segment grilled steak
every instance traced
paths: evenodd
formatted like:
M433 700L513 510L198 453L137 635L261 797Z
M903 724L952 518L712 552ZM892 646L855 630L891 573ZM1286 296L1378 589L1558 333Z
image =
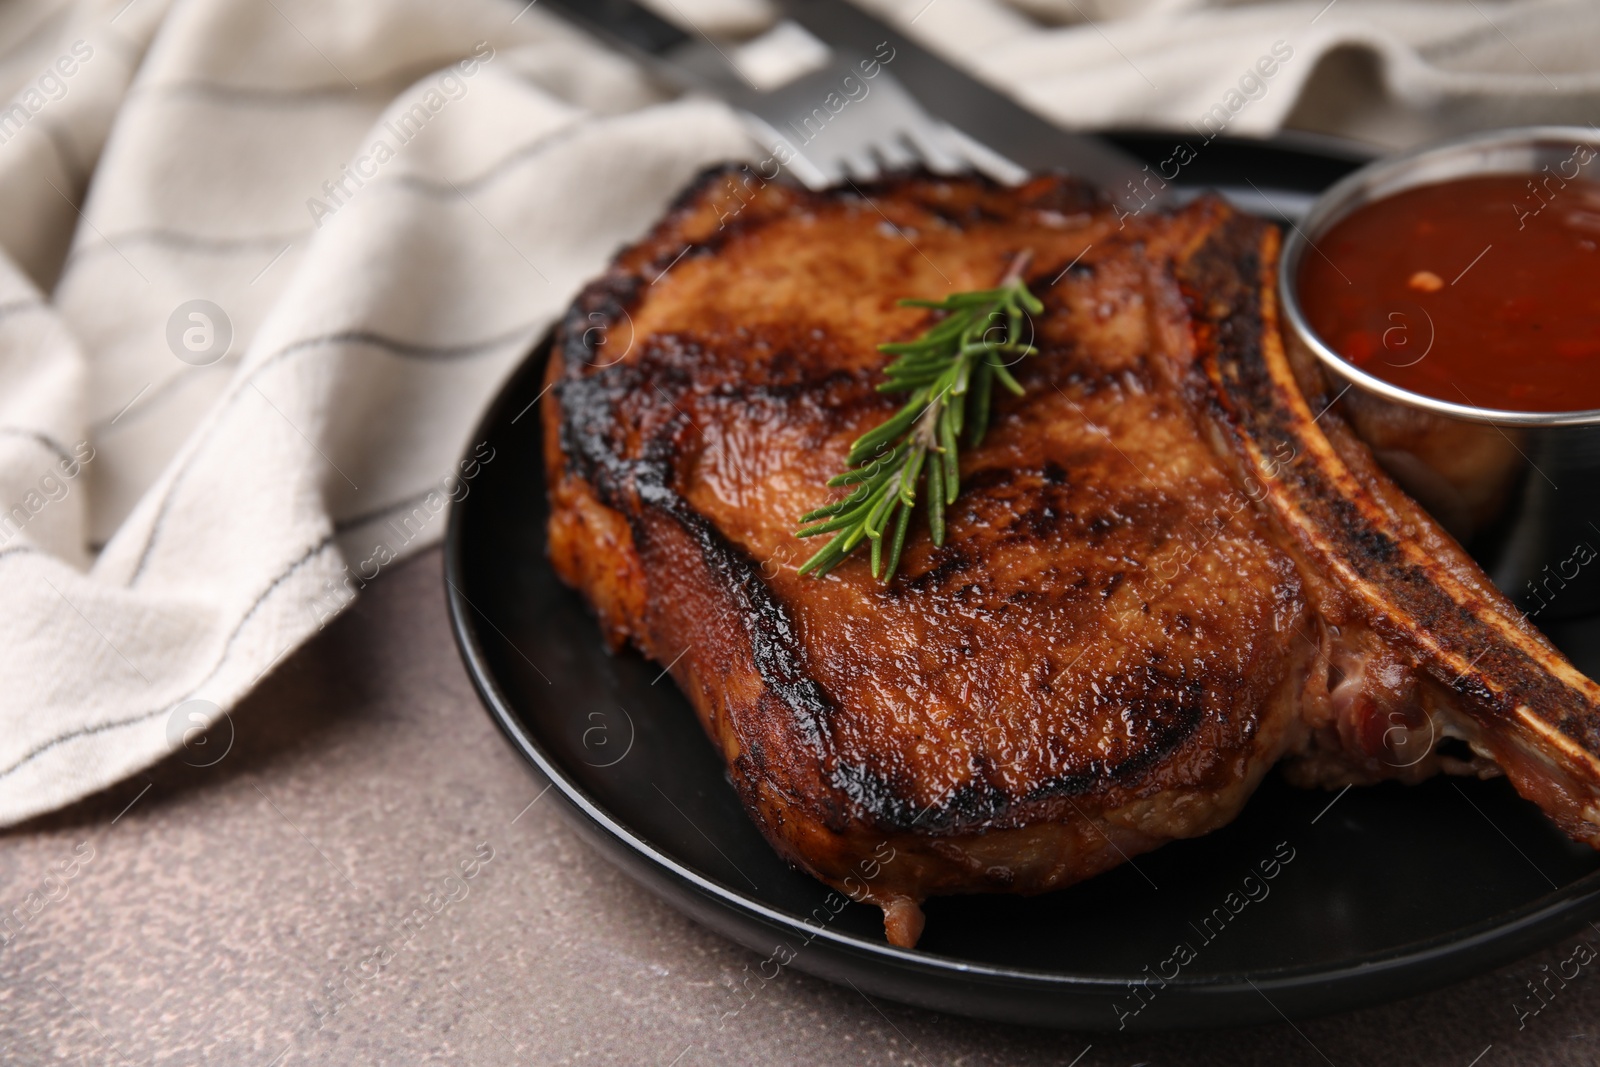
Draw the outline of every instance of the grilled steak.
M922 174L818 194L724 169L704 176L653 231L582 293L557 333L543 415L551 499L550 554L560 575L587 595L613 648L630 642L671 669L727 763L748 812L780 853L827 883L884 907L888 940L913 946L928 895L988 891L1039 893L1089 877L1172 839L1201 835L1230 821L1275 762L1307 786L1503 771L1573 837L1600 843L1598 691L1513 610L1449 536L1387 480L1339 417L1314 366L1292 366L1278 334L1272 285L1278 231L1209 197L1175 212L1122 217L1087 185L1049 176L1014 189ZM1031 323L1038 355L1013 368L1027 394L999 399L984 443L965 452L945 545L934 548L919 515L893 583L874 581L862 556L817 579L795 573L817 544L794 537L797 517L844 491L825 488L857 436L886 419L903 401L876 391L886 359L874 346L926 330L932 313L895 302L993 286L1020 253L1030 252L1028 284L1046 307ZM1467 742L1454 757L1435 750L1447 736Z

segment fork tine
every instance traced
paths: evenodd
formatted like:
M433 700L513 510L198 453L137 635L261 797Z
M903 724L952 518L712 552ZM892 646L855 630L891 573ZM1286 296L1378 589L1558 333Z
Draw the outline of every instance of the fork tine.
M740 113L744 125L756 142L773 155L787 160L784 166L789 173L809 188L819 190L838 183L844 177L837 159L803 152L790 138L780 131L766 118L752 111L745 110Z
M846 180L873 181L885 171L904 170L919 163L938 173L952 175L978 169L1002 181L1015 182L1024 177L1021 169L932 116L888 70L879 73L870 94L852 100L847 107L830 105L837 83L857 68L848 56L837 56L832 63L771 91L743 95L738 103L750 128L771 152L785 144L788 170L806 185L817 188Z
M864 182L876 180L879 175L879 166L869 147L843 156L843 166L846 173L853 179Z
M961 158L941 144L940 132L935 126L918 126L909 127L904 138L916 151L923 163L936 173L945 174L957 174L969 169Z
M966 159L972 168L1005 185L1018 185L1027 180L1029 171L980 142L972 138L956 127L945 125L944 130L947 142Z
M916 155L905 143L904 134L897 134L876 145L876 153L887 171L899 171L909 169L916 161Z
M844 173L837 160L822 158L815 158L798 153L794 153L785 167L807 187L816 190L824 189L840 183L844 177Z
M815 190L829 188L844 181L847 176L847 172L838 159L819 155L794 152L785 166L791 174L808 187Z

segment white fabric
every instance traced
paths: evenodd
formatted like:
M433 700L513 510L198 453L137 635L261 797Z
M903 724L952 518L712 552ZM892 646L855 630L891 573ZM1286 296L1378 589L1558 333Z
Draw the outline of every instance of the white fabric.
M917 21L930 42L961 39L962 26L985 46L970 53L973 70L1013 86L1017 94L1066 125L1127 125L1184 130L1226 99L1276 43L1292 53L1232 117L1229 134L1265 134L1285 125L1398 147L1478 128L1536 123L1589 124L1600 120L1599 5L1591 0L1087 0L1017 0L1018 7L1061 23L1049 32L1016 28L1017 10L992 0L936 0Z
M70 802L163 758L193 725L218 716L349 601L362 580L440 536L446 499L472 489L458 461L493 390L579 287L704 164L750 152L734 116L713 102L669 101L628 63L518 0L10 0L0 13L0 130L0 825ZM1588 3L1410 0L1264 4L1093 0L914 0L876 5L932 44L1071 125L1194 123L1280 40L1294 53L1230 119L1229 132L1265 132L1287 120L1396 142L1485 122L1587 119L1600 96L1588 54L1600 40L1600 22ZM659 9L708 33L750 33L772 14L759 0L660 0Z

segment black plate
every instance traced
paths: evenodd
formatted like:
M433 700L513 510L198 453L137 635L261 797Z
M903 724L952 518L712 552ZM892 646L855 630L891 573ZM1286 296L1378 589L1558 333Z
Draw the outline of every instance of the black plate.
M750 822L691 709L659 667L632 654L608 655L582 599L559 582L546 561L540 423L536 406L547 348L543 345L507 383L477 433L497 451L451 516L445 554L451 619L465 663L492 716L520 752L551 781L585 835L627 872L701 922L771 960L761 973L783 964L907 1003L1000 1020L1088 1029L1215 1027L1321 1014L1423 991L1511 960L1563 936L1600 909L1600 856L1568 840L1502 781L1445 781L1328 793L1297 791L1271 776L1235 823L1205 838L1173 844L1081 885L1038 898L970 897L931 900L921 946L908 952L885 944L879 911L843 899L781 861ZM1356 165L1357 157L1306 141L1247 142L1218 139L1208 144L1184 178L1261 192L1285 204L1316 192ZM1177 137L1142 135L1118 139L1153 162L1166 158ZM1180 942L1192 957L1177 966Z

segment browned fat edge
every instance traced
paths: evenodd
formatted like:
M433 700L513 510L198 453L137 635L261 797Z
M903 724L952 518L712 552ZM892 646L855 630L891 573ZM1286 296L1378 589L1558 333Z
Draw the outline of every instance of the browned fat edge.
M1395 490L1378 500L1317 423L1327 420L1330 432L1344 431L1336 410L1314 414L1298 384L1279 331L1275 280L1281 235L1272 227L1255 228L1235 218L1210 237L1181 278L1196 314L1201 364L1211 384L1218 412L1249 472L1271 488L1263 500L1308 558L1330 575L1337 576L1373 628L1417 656L1424 670L1457 698L1482 729L1481 739L1523 795L1538 801L1567 834L1600 848L1600 713L1600 689L1521 621L1510 604L1497 594L1465 584L1454 567L1475 567L1452 541L1446 547L1449 563L1405 533L1401 509L1418 507ZM1226 300L1206 302L1197 295L1219 274L1211 266L1240 254L1243 241L1253 241L1258 285L1233 288ZM1367 477L1392 490L1382 473L1372 470Z

